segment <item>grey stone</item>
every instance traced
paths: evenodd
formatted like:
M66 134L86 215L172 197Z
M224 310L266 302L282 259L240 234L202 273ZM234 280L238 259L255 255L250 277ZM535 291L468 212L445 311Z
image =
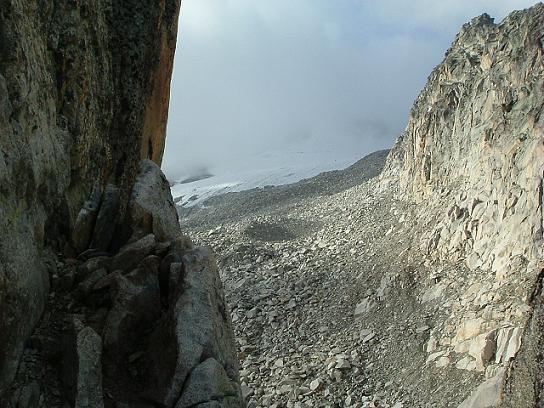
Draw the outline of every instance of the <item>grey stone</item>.
M92 258L78 266L75 275L75 282L79 283L87 279L93 272L97 270L102 269L108 270L110 266L111 262L111 258L102 256L98 257Z
M158 319L160 314L160 292L158 278L158 262L143 265L126 275L119 274L115 276L112 290L113 304L106 318L103 331L104 345L106 352L116 360L121 360L133 352L143 334L151 329Z
M98 269L92 272L84 281L79 284L77 288L78 292L78 296L82 298L86 297L94 288L97 282L98 282L107 275L107 270L103 268L102 269Z
M506 348L505 352L502 357L502 361L509 361L515 357L521 346L523 332L523 328L518 327L513 330L512 334L509 339L507 348Z
M502 368L495 376L487 380L483 383L464 401L457 408L498 408L503 398L505 376L506 374L506 369Z
M68 335L67 342L63 355L63 383L66 389L66 393L75 408L99 408L104 407L102 391L102 341L99 335L92 329L83 325L78 319L74 317L71 322L70 331Z
M195 405L222 399L229 397L240 398L240 393L239 386L228 377L223 367L214 358L210 358L199 364L188 376L181 398L176 405L176 408L187 408ZM241 398L238 406L244 406Z
M77 259L83 261L87 261L93 258L106 256L107 257L111 256L108 252L100 249L96 249L90 248L78 255Z
M142 238L121 248L119 252L113 257L110 269L113 270L119 270L130 271L136 267L143 259L153 252L156 244L155 236L152 234L148 234Z
M182 392L183 386L189 374L200 362L203 357L215 359L224 369L228 377L234 382L238 382L238 363L230 318L224 298L222 287L215 262L209 250L200 248L185 253L183 257L183 267L178 269L174 263L171 268L169 310L161 319L159 326L151 338L150 347L145 357L149 360L149 376L152 381L149 398L168 407L177 402Z
M34 381L29 384L25 386L21 389L17 405L17 408L33 408L37 407L40 397L40 385Z
M374 304L371 299L367 298L364 299L364 300L357 304L354 313L354 317L358 317L367 313L373 308Z
M24 343L31 333L33 327L38 321L41 316L49 289L49 281L45 267L40 258L41 254L36 246L33 235L29 233L29 228L21 226L27 233L21 233L17 235L10 235L9 230L2 227L2 217L0 217L0 230L4 231L6 238L0 238L0 400L8 389L19 364L19 358L22 352ZM0 205L0 214L4 210Z
M55 289L61 291L69 291L73 287L75 280L75 271L71 270L73 271L68 271L61 276L58 280L58 281L57 285Z
M93 231L100 206L101 194L99 186L95 185L88 200L84 204L77 216L72 233L72 241L75 249L78 254L86 250L91 242Z
M123 271L122 270L119 270L112 272L98 280L94 285L93 288L95 290L100 290L108 288L113 285L114 285L121 275L123 275Z
M486 365L488 364L495 354L496 350L496 334L493 330L492 332L483 334L476 337L470 341L468 353L476 359L476 366L477 370L482 371L484 370Z
M164 175L156 164L150 160L143 160L139 166L139 172L132 191L131 200L129 205L130 209L131 225L136 234L142 235L152 233L156 236L158 241L170 241L181 237L181 232L178 215L173 201L169 185Z
M242 398L246 401L249 400L247 399L253 395L254 395L254 389L244 384L242 384L241 387Z

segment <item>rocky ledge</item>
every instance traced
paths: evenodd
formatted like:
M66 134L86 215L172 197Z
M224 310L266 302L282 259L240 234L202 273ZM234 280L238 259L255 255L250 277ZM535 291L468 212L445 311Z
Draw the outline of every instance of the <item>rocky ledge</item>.
M194 248L189 240L181 234L178 219L167 182L157 165L151 161L143 160L134 185L129 203L124 231L131 237L115 251L107 251L119 238L114 231L118 215L119 203L118 189L110 184L102 192L95 190L80 212L74 229L73 240L76 251L69 257L50 253L49 269L52 286L44 317L28 341L9 397L0 406L9 408L54 407L118 407L240 407L244 405L238 379L238 363L229 313L223 297L222 286L213 256L207 248Z

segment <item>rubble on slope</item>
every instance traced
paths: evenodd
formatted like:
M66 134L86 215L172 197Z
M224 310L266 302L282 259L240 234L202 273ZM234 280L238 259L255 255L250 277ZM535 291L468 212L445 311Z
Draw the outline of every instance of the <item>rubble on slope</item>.
M240 352L242 386L250 400L250 406L344 406L348 407L385 406L425 407L438 406L457 406L483 381L494 376L519 348L520 328L528 308L519 298L519 287L490 285L488 275L480 271L472 271L461 264L439 262L420 248L422 243L418 240L429 225L421 223L417 206L399 199L397 192L381 188L379 180L372 181L335 195L278 207L268 215L254 214L239 222L227 222L211 229L193 227L189 232L199 244L210 245L217 253ZM191 225L199 225L198 213L192 213ZM283 238L277 233L285 230Z

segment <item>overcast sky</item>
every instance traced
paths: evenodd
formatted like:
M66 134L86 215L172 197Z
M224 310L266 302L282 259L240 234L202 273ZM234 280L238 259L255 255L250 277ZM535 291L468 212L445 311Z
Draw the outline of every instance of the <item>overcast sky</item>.
M183 0L172 87L171 106L163 168L170 179L177 179L204 165L215 173L259 166L254 158L262 152L323 151L332 156L362 155L391 145L406 125L409 110L431 71L440 61L462 24L485 11L498 22L511 11L531 6L535 1L513 0L459 0L453 1L415 0Z

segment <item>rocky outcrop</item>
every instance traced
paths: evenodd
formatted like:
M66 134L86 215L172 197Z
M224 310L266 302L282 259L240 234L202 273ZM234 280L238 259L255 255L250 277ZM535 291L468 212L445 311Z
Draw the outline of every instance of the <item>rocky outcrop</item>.
M152 397L166 407L190 403L217 405L242 406L231 327L216 267L209 252L193 249L190 240L182 235L167 181L159 168L163 152L169 100L169 93L180 0L167 0L145 4L134 0L78 2L59 0L48 2L5 0L0 3L0 231L0 407L101 407L152 407ZM146 374L155 361L174 362L168 372L160 372L165 384L175 384L164 399L164 392ZM190 336L203 343L199 360L187 359L194 351L185 347ZM192 271L205 279L195 292L190 290ZM151 340L163 333L164 350L152 346ZM184 322L189 321L195 326L189 333ZM201 366L208 359L213 365Z
M150 160L145 160L140 163L140 169L133 188L129 204L129 216L134 229L133 234L141 234L141 231L150 230L160 240L171 240L181 238L181 232L179 228L179 219L170 193L170 189L167 180L158 167Z
M99 209L107 208L108 217L117 220L112 225L122 225L121 231L131 231L129 241L117 250L104 251L99 243L108 241L112 238L98 221L103 211L99 210L94 228L89 234L93 239L76 258L56 259L57 269L45 316L34 336L48 341L32 348L31 366L22 365L8 394L11 398L9 408L14 408L21 405L20 389L26 386L29 377L40 385L40 407L61 407L65 400L75 407L125 406L130 407L162 406L171 408L210 404L216 406L240 407L244 405L238 378L238 362L230 315L224 299L222 285L213 256L208 250L193 248L191 242L182 235L166 180L157 165L150 161L142 161L131 195L126 216L119 221L120 213L109 202L117 202L116 187L108 186L109 194L103 194ZM56 364L62 367L56 381L38 378L41 371L56 372ZM54 348L50 343L63 343L62 351ZM90 205L85 204L80 213L87 214ZM97 236L104 236L106 241L96 240ZM173 224L167 224L165 220L173 220Z
M477 273L463 282L469 286L459 305L452 307L452 314L436 332L438 347L445 353L452 351L467 356L457 364L458 368L485 372L488 379L482 389L499 392L492 404L477 404L481 397L474 396L462 406L495 406L503 401L509 406L533 406L541 398L533 391L523 404L509 405L508 397L492 380L503 367L510 367L520 349L540 347L540 336L534 326L540 324L539 294L533 294L542 269L544 150L543 90L544 86L544 54L543 43L544 5L540 3L530 9L513 13L498 25L485 13L464 26L441 64L434 70L412 109L408 125L389 157L382 180L382 187L397 185L401 194L418 203L419 223L429 226L419 236L420 249L436 260L461 263ZM533 383L539 389L541 375L538 363L525 368L519 384ZM436 290L444 291L446 284L438 282ZM523 331L529 320L534 328ZM535 360L541 359L533 352L527 351ZM510 385L510 396L518 394ZM514 378L508 369L505 378Z
M542 167L544 160L542 105L543 89L543 62L542 27L544 12L541 4L526 11L515 12L497 26L488 15L482 15L464 26L441 64L432 72L428 83L413 107L408 126L390 158L388 172L398 174L402 189L427 206L447 202L443 217L427 238L429 250L453 259L465 259L471 268L491 269L499 280L507 279L513 258L536 259L542 240Z
M2 154L0 161L0 228L3 233L0 242L0 395L13 377L24 341L41 315L48 291L48 271L41 254L46 242L61 251L76 222L78 211L96 183L99 193L109 181L118 186L122 204L130 192L140 159L150 157L160 163L168 102L168 87L176 38L179 1L171 0L145 6L130 0L117 1L75 2L60 0L46 3L2 0L0 15L0 147ZM91 199L87 210L77 224L82 229L81 240L70 244L76 248L85 246L90 225L95 222L96 199Z
M76 407L95 407L100 408L104 407L102 388L102 342L100 337L91 327L86 327L75 317L70 323L68 330L69 334L69 340L66 345L63 372L63 379L67 392L67 397L71 404Z
M150 378L154 385L150 388L150 397L162 406L171 406L177 403L176 407L184 407L225 398L237 399L241 405L241 393L237 384L238 376L238 362L230 315L228 314L216 265L208 251L200 249L186 252L179 262L170 263L170 272L168 278L168 287L164 290L170 310L159 323L157 330L151 335L150 350L146 357L148 361ZM196 393L196 384L190 386L190 382L204 383L204 377L218 382L208 384L214 391L206 399L186 405L196 397L184 394L188 388L191 394ZM201 367L205 359L213 359L213 369ZM205 398L208 392L204 392L199 398ZM208 377L203 375L210 370Z

